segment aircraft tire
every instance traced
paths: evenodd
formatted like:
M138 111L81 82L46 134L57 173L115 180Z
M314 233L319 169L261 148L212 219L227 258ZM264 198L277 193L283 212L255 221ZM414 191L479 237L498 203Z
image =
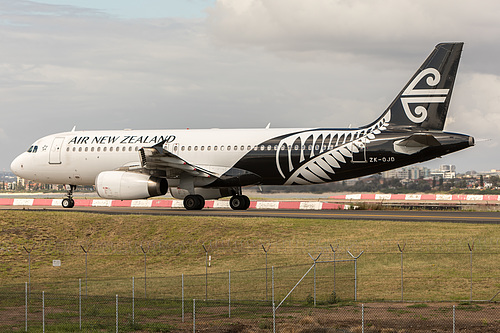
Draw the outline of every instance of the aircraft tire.
M65 208L73 208L75 203L74 204L74 200L70 198L66 198L62 200L62 207Z
M183 203L185 209L190 210L200 210L204 207L205 203L205 202L204 198L200 195L188 195L184 198Z
M246 210L250 206L250 202L249 198L243 195L236 195L230 198L230 207L234 210Z
M242 196L243 200L244 199L245 203L244 208L241 209L243 210L247 210L250 206L251 201L250 200L247 196L243 195Z

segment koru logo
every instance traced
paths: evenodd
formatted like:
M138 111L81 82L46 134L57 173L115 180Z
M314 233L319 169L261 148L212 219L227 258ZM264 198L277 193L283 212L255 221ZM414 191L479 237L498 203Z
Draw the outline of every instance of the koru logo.
M439 71L434 68L427 68L418 74L416 77L408 86L404 91L401 98L403 108L408 118L415 123L422 123L427 118L428 112L424 106L418 105L413 112L410 109L409 104L411 104L444 103L450 89L415 89L416 85L427 76L426 82L429 87L434 87L440 82L441 78Z

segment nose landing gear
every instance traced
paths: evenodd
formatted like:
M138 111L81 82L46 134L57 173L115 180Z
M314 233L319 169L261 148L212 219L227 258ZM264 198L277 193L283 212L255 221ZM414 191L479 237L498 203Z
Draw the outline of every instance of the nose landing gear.
M73 208L75 204L73 197L73 192L76 188L76 185L66 185L67 193L67 197L62 200L62 207L65 208Z

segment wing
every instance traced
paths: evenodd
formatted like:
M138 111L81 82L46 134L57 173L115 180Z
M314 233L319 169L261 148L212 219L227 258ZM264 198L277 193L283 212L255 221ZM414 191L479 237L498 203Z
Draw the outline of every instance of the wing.
M139 150L141 164L142 168L152 170L158 169L167 170L170 175L179 175L182 173L186 173L193 176L198 177L211 178L209 177L221 178L218 174L195 165L168 151L163 148L165 141L162 141L151 147L144 147Z

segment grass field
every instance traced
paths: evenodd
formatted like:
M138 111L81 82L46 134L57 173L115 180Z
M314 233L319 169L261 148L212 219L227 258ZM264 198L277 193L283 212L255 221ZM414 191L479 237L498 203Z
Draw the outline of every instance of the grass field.
M333 260L330 244L336 249L336 260L351 259L347 251L355 255L364 251L357 263L357 298L361 300L399 300L401 296L401 256L397 244L404 245L404 280L405 300L467 300L470 296L470 255L468 244L474 244L472 255L472 268L473 298L477 300L491 299L500 289L500 230L498 225L418 222L360 221L268 218L177 217L169 216L105 215L72 212L24 211L0 210L0 281L4 290L13 286L24 288L24 282L28 280L28 255L24 248L31 251L31 288L77 290L78 279L85 276L85 255L81 247L88 251L89 292L96 294L110 294L129 287L131 278L136 277L138 287L143 283L145 257L151 294L170 296L179 292L167 291L170 280L178 289L181 273L186 275L186 284L192 286L193 294L204 293L206 255L202 243L210 254L209 282L212 294L225 296L228 271L231 269L233 293L247 297L243 290L260 290L257 297L265 298L264 272L266 258L261 243L268 249L268 266L276 266L276 283L281 289L276 298L284 296L285 290L289 290L313 262L307 253L314 257L321 253L320 260ZM333 264L322 264L317 266L318 282L323 299L331 298ZM342 298L352 298L353 278L353 263L336 267L339 277L339 289L343 286L350 290ZM310 277L296 294L299 299L306 300L312 292ZM61 267L52 267L54 258L62 261Z

